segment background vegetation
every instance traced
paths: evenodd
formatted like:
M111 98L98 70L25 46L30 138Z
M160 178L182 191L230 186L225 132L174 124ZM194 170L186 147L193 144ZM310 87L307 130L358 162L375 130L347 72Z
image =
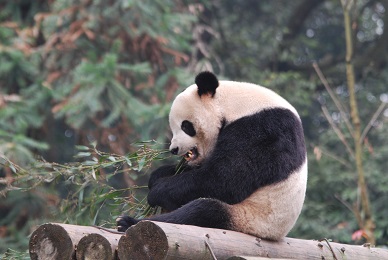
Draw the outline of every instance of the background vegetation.
M28 236L37 225L50 221L113 226L115 217L124 212L139 213L146 192L147 173L162 160L173 160L164 151L170 139L167 117L171 102L177 93L193 82L195 74L203 70L212 70L222 78L253 82L272 88L289 100L301 114L309 152L309 178L307 198L301 217L290 236L311 239L329 238L343 243L362 243L373 240L378 245L388 245L388 141L387 74L388 48L388 0L367 0L351 1L327 0L266 1L244 0L195 1L173 0L119 0L115 1L89 0L0 0L0 223L0 256L9 248L22 252L27 248ZM353 51L350 61L354 68L355 88L360 120L361 137L354 142L354 125L351 120L347 74L344 6L350 3L350 28ZM361 191L354 153L357 141L361 143L364 174L367 185L373 226L366 228L364 224L368 214L360 201Z

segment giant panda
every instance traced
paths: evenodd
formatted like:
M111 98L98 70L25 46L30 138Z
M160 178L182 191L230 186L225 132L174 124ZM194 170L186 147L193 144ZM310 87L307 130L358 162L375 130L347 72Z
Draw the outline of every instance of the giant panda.
M148 202L152 206L159 206L169 212L148 218L148 220L232 230L271 240L279 240L286 236L295 223L301 211L305 196L307 177L307 162L303 130L300 118L294 107L283 98L271 90L254 84L230 81L219 81L212 72L202 72L196 76L195 83L179 94L173 102L169 116L169 121L173 136L171 141L170 150L173 154L184 157L187 161L187 166L182 173L176 174L176 165L165 165L155 170L150 176ZM118 231L124 231L141 220L126 216L121 216L117 220Z

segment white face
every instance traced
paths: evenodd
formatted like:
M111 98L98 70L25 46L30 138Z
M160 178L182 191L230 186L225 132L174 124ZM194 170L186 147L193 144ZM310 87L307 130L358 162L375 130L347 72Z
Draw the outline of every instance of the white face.
M203 96L200 98L197 93L197 86L190 86L175 99L171 108L169 119L173 136L170 147L170 151L180 156L184 156L190 165L199 165L203 159L209 156L213 149L221 126L221 117L213 98L209 96Z

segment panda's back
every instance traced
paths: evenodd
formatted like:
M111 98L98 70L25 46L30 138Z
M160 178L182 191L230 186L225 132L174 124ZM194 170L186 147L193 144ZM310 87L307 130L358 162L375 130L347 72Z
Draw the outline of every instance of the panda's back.
M229 81L219 81L220 85L215 96L216 102L220 101L219 107L225 119L229 122L235 121L236 119L262 111L263 109L276 108L287 108L299 117L299 116L295 108L285 99L270 89L252 83Z

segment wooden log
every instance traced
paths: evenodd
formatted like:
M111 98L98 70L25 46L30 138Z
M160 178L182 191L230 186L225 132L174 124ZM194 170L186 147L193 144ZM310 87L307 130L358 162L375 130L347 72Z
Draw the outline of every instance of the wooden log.
M111 260L115 259L115 249L112 250L112 244L104 237L102 235L93 233L94 234L89 234L85 236L78 242L76 250L76 259L100 259ZM117 242L116 245L117 247Z
M327 241L305 240L290 238L286 238L281 241L268 241L245 234L227 230L212 229L186 225L179 225L166 223L146 221L143 221L127 230L125 235L120 238L118 249L118 255L121 260L128 259L224 259L241 256L246 259L250 257L282 258L287 259L326 259L324 260L333 259L388 259L388 250L377 248L341 244Z
M79 259L87 259L81 256L89 256L94 254L94 250L107 257L96 259L113 259L115 256L118 243L119 240L122 235L117 233L115 230L101 229L97 227L89 226L82 226L54 223L50 223L46 224L43 224L32 233L29 243L29 251L31 260L42 259L56 259L60 260ZM77 245L80 247L80 252L76 253ZM88 235L93 234L92 237Z
M246 256L234 256L227 259L228 260L268 260L269 258L267 257L262 257ZM281 258L283 259L278 258L274 259L276 258L271 258L269 259L272 260L288 260L290 259Z

